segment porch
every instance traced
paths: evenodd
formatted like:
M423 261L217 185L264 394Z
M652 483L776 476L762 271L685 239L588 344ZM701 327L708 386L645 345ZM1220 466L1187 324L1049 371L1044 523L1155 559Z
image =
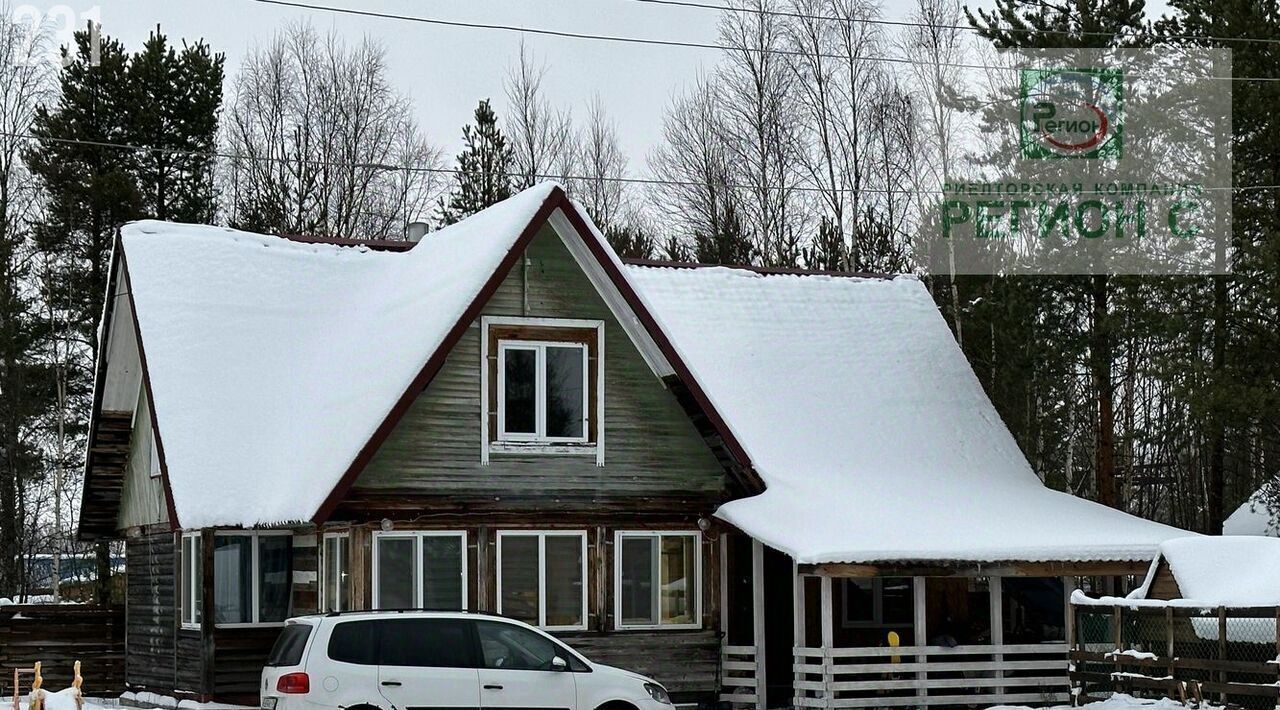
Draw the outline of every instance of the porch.
M932 706L987 706L999 704L1061 704L1069 702L1068 661L1070 632L1069 591L1075 588L1078 575L1131 574L1135 565L1076 565L1038 564L993 566L915 567L900 565L797 565L784 555L744 536L724 542L723 627L727 632L722 652L722 700L737 709L804 708L865 708Z

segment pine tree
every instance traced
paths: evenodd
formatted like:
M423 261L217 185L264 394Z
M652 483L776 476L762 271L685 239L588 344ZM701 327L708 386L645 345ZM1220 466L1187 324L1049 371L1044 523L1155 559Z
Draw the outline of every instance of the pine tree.
M745 228L734 203L726 200L714 221L710 233L698 233L694 235L694 257L698 263L729 265L753 265L756 254L754 246L755 241Z
M218 133L218 112L221 105L224 55L213 53L204 42L183 45L181 52L172 47L157 27L143 47L130 61L127 78L131 91L131 119L126 127L130 143L158 148L135 155L134 170L144 213L157 219L206 223L213 221L215 210L213 183L214 156Z
M510 197L512 193L513 152L502 133L488 99L480 100L474 114L475 124L463 127L463 134L466 147L457 157L458 171L456 178L457 185L447 204L441 202L441 219L444 224L451 224Z

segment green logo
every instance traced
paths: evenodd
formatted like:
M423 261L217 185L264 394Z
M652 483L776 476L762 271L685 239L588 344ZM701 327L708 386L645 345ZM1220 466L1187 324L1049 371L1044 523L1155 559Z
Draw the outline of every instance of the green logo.
M1121 158L1123 151L1124 105L1124 83L1122 71L1113 69L1022 69L1020 86L1020 148L1023 159L1084 159Z

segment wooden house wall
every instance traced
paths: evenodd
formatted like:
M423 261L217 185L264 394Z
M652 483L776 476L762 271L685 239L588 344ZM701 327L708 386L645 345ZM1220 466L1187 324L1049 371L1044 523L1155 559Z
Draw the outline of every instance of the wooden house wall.
M1168 600L1182 598L1182 593L1169 565L1166 560L1161 559L1157 565L1147 592L1147 598Z
M481 466L481 327L479 321L471 325L431 384L410 409L359 478L352 495L397 492L492 498L538 496L548 503L555 497L566 499L595 496L696 495L705 498L718 496L724 489L725 473L676 400L650 369L554 231L546 226L530 245L523 264L517 264L482 311L486 315L592 319L604 320L604 467L597 466L593 455L533 455L494 452L489 465Z
M125 475L117 521L117 530L168 522L168 515L162 479L150 476L153 430L145 391L138 398L130 444L130 456Z
M177 618L175 588L177 563L173 533L165 531L131 537L126 542L126 683L132 688L167 692L179 687L177 656ZM184 672L199 664L198 653L195 658L183 658Z

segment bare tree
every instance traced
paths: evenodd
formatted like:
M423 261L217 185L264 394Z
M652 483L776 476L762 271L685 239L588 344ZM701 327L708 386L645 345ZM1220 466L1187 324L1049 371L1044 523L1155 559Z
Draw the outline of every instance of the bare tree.
M569 110L555 110L543 93L542 83L546 72L546 65L536 65L533 57L522 41L517 64L509 69L505 85L508 106L505 133L511 143L517 174L515 184L517 188L528 187L549 176L563 179L575 172L576 156L572 116Z
M334 32L322 38L308 25L297 23L277 34L267 46L252 50L239 71L226 131L226 141L233 156L228 171L232 223L249 229L274 232L301 232L362 238L402 238L406 225L437 200L446 185L439 172L443 165L442 155L427 143L413 119L409 101L395 91L388 81L383 47L369 37L350 48Z
M749 232L755 235L759 257L768 264L792 265L798 262L803 233L808 223L807 206L802 201L800 162L802 143L799 111L793 87L793 72L786 59L787 31L778 0L733 0L730 11L723 14L720 26L720 44L725 47L725 60L717 73L718 109L724 116L717 122L734 169L734 183L741 183L742 216Z
M579 138L578 178L572 181L573 194L601 229L607 231L611 228L621 227L631 209L628 183L624 182L629 163L619 143L616 125L608 115L599 96L594 96L588 106L586 121Z

